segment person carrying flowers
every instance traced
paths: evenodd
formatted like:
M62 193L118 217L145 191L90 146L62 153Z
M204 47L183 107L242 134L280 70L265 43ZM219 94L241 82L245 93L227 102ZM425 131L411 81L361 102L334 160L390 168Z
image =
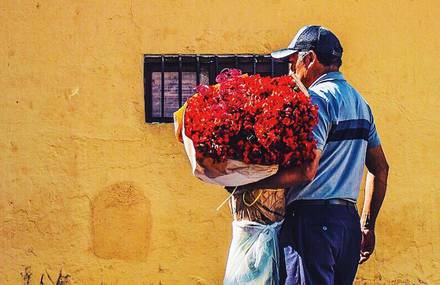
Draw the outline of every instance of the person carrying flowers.
M357 91L346 81L339 69L342 63L342 47L337 37L329 30L320 26L304 26L296 35L288 47L272 53L272 57L279 59L288 59L291 64L291 72L297 76L308 89L313 103L318 105L318 123L312 132L317 142L314 159L300 166L283 168L273 175L260 181L237 187L239 192L268 188L287 188L286 199L286 214L280 234L280 251L284 256L285 264L281 284L297 284L295 267L290 265L298 252L304 265L305 283L309 285L352 284L358 267L358 263L363 263L371 256L375 245L375 223L386 192L388 171L389 167L384 154L370 107ZM356 204L365 164L368 170L365 191L365 199L361 219L357 211Z
M258 189L241 193L235 193L239 186L261 180L274 174L281 168L304 165L313 159L316 146L312 131L317 122L317 106L312 104L305 87L291 76L269 77L243 74L237 69L226 69L217 76L215 85L201 85L196 88L196 93L174 114L176 139L183 143L192 167L193 174L205 182L225 186L233 186L232 193L221 205L228 201L233 215L233 235L228 257L224 280L225 285L280 284L280 258L278 242L278 234L284 214L284 189ZM304 284L300 257L296 255L296 268L298 284Z

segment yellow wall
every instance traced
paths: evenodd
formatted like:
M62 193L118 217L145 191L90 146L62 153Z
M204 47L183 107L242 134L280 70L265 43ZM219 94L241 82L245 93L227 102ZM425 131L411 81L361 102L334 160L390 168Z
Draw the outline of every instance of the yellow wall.
M191 176L188 162L182 148L174 141L172 124L144 124L143 75L142 55L146 53L267 53L287 45L297 30L304 24L317 23L331 28L340 38L345 49L343 71L348 79L364 96L373 108L384 148L391 166L389 190L377 227L377 250L369 262L358 270L357 284L440 284L440 187L437 182L440 151L440 101L438 96L440 67L439 6L437 1L239 1L235 0L141 1L4 1L0 3L0 219L0 284L20 284L20 274L27 265L32 267L34 285L46 269L54 279L61 267L78 284L221 284L230 236L230 216L227 207L216 213L215 208L227 195L221 188L203 184Z

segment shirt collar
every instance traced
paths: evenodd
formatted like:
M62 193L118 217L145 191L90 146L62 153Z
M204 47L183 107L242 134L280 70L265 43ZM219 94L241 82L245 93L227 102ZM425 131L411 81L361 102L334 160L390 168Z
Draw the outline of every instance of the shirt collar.
M321 83L328 81L344 80L345 82L345 79L342 74L342 73L338 71L333 71L335 72L330 72L322 75L312 83L312 84L309 88L309 89Z

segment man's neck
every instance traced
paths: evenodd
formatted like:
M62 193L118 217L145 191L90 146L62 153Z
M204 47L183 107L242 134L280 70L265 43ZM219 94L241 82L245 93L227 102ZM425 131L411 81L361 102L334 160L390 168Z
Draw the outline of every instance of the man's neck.
M329 73L332 72L337 72L339 71L339 67L335 66L331 66L323 68L325 69L325 72L323 74Z
M331 72L335 72L339 71L339 67L333 66L327 66L329 67L324 66L320 69L316 71L304 85L308 88L319 78L323 75Z

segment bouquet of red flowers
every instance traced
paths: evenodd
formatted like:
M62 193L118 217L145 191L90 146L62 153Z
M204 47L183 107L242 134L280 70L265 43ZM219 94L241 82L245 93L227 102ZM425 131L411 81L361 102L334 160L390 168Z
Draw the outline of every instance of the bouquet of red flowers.
M218 84L209 86L203 85L197 87L197 93L188 99L184 107L181 135L188 155L193 166L193 173L204 181L228 186L245 184L262 179L273 174L278 170L278 166L297 166L314 158L313 150L317 146L311 131L317 122L317 106L312 104L305 88L296 83L292 76L284 76L271 78L258 75L242 75L239 69L230 69L219 74L216 79ZM177 129L180 123L175 120Z

